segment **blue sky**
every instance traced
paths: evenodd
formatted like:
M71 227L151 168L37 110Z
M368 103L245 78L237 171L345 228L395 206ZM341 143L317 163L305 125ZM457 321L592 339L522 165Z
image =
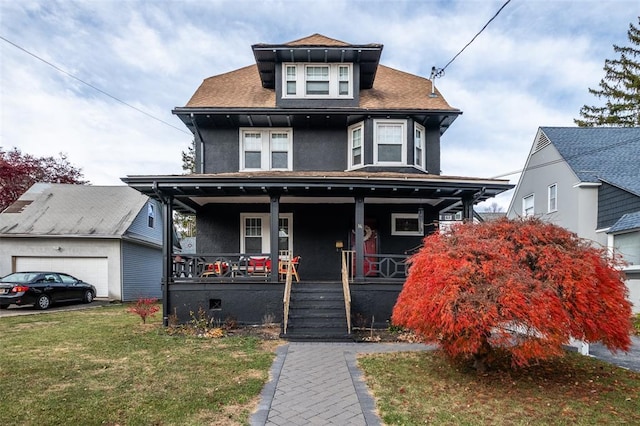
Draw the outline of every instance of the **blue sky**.
M86 179L96 185L121 185L120 178L127 175L181 173L181 154L193 138L171 111L173 107L184 106L203 79L254 63L250 45L257 43L282 43L317 33L352 43L383 43L382 64L428 78L432 66L443 67L490 19L506 0L412 1L296 1L292 0L176 1L66 0L0 1L0 36L111 95L107 96L54 69L7 42L0 39L0 147L19 147L23 152L39 156L65 153L71 163L82 169ZM489 26L446 70L435 83L449 104L464 111L442 138L442 171L445 175L492 177L522 169L538 126L571 126L582 105L599 103L588 91L602 79L604 60L615 57L612 44L628 45L627 32L630 23L637 24L640 6L637 0L512 0ZM495 200L506 210L510 197L509 192ZM517 173L505 177L517 184ZM143 111L157 119L144 114L112 97Z

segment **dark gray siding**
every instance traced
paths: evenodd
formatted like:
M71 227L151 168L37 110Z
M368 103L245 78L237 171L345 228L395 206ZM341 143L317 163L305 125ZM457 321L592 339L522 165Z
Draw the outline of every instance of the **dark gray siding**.
M204 173L214 173L237 172L239 169L239 129L201 129L203 137L206 141L204 145Z
M619 188L606 183L599 187L598 194L598 229L611 227L623 215L627 213L632 213L640 210L640 197Z
M346 249L350 246L354 219L354 204L291 204L281 203L280 213L293 213L293 235L294 255L301 255L301 262L298 270L303 280L340 280L341 254L335 247L337 241L341 241ZM268 213L268 205L246 204L248 205L212 204L199 211L197 217L198 253L238 253L240 244L240 212L257 212ZM403 254L420 245L422 240L421 236L391 236L391 213L417 213L418 205L391 205L371 204L365 206L365 216L367 225L378 231L378 253L389 254ZM425 223L433 223L437 217L437 211L430 206L424 205ZM425 233L433 232L434 226L425 226Z
M156 248L124 241L122 243L122 287L123 285L122 297L123 301L132 301L141 298L161 298L162 254L161 248Z

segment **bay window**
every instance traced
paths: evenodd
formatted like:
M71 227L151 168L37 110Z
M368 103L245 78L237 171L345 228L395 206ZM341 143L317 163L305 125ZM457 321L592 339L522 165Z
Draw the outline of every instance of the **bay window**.
M349 144L350 148L349 161L349 168L359 167L363 165L363 123L359 123L349 127Z
M421 125L415 124L414 139L414 165L423 169L425 168L425 148L424 150L425 142L425 130Z
M406 165L406 132L405 127L407 123L403 120L374 120L374 164L381 164Z

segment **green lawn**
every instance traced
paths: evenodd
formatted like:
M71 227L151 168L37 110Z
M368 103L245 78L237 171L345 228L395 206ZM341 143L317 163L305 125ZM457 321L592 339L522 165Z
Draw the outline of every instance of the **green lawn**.
M366 355L359 359L359 366L364 369L368 386L374 393L382 419L388 425L570 425L621 424L640 425L640 373L628 371L591 358L570 353L562 359L515 371L506 368L481 374L445 362L439 352Z
M0 416L2 424L37 425L81 424L86 425L192 425L213 424L224 425L247 424L251 411L256 407L261 389L268 379L268 372L274 357L274 343L251 337L233 337L218 339L168 336L161 330L159 313L144 326L139 317L127 312L124 304L78 311L0 318Z

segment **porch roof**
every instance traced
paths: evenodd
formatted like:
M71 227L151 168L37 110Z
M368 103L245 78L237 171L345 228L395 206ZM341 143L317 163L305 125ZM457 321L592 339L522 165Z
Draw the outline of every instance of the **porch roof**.
M474 204L489 199L513 187L507 180L489 179L409 173L377 172L297 171L261 171L212 174L127 176L121 180L144 194L161 201L171 195L178 210L195 211L198 207L211 202L230 200L249 199L259 197L279 196L283 198L295 198L302 202L307 197L312 197L312 202L323 202L317 198L328 200L351 199L361 197L392 202L422 203L436 206L442 212L462 208L462 200L472 200Z

